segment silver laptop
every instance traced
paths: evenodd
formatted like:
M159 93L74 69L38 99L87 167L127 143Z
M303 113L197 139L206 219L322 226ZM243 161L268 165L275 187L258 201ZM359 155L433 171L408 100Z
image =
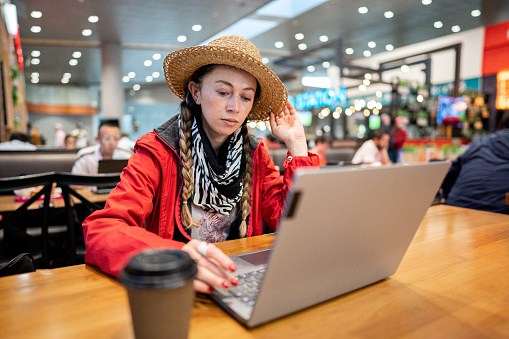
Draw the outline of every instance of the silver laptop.
M292 194L288 198L286 209L279 226L272 248L239 254L232 256L238 267L236 274L240 286L226 290L217 290L210 297L247 328L256 326L385 279L395 272L428 208L431 204L450 166L450 162L434 162L420 164L387 166L366 168L360 167L338 167L314 169L301 169L295 174Z

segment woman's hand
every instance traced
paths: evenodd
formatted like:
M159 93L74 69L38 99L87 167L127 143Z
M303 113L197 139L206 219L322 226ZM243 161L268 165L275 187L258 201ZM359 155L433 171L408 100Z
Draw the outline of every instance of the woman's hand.
M238 283L237 279L232 276L230 272L236 271L236 266L231 259L227 256L218 248L212 244L210 244L197 240L191 240L181 249L186 252L197 262L198 270L194 282L194 287L196 291L203 293L211 293L215 288L226 289L230 287L231 285L236 286Z
M303 127L294 107L287 101L286 105L280 114L276 115L272 112L270 114L270 124L272 133L278 138L285 143L290 153L294 156L307 156L308 154L307 144Z

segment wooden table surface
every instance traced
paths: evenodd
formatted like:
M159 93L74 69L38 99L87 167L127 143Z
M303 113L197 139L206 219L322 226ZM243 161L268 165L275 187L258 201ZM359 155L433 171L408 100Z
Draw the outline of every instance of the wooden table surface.
M429 209L397 272L388 279L252 330L245 329L208 299L200 296L196 299L190 330L190 338L336 338L340 337L377 338L413 337L418 338L496 338L509 337L509 216L441 205ZM79 265L0 278L0 338L132 338L133 334L126 291L117 281L89 265ZM271 246L273 235L266 235L247 239L230 241L218 244L227 254Z

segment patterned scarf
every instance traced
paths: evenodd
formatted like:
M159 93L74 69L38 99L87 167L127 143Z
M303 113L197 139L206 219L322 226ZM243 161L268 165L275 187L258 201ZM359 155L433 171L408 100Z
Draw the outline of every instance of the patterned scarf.
M203 129L202 125L201 116L197 115L192 126L192 133L193 143L192 154L194 161L194 173L195 187L192 199L194 204L199 206L208 212L219 213L225 215L230 214L236 204L240 201L242 194L242 179L245 173L246 164L245 157L243 153L243 139L240 128L227 138L218 155L214 151Z

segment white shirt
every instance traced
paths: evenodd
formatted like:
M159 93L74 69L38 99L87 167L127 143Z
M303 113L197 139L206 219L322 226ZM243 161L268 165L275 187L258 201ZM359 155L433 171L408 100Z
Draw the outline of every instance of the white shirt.
M6 142L0 143L0 149L3 150L37 150L37 146L18 140L13 140Z
M352 164L366 164L381 165L384 158L384 151L386 154L387 150L379 150L373 140L367 140L357 151L354 156L352 160Z
M98 144L83 149L78 152L76 160L72 169L72 173L77 174L97 174L99 161L103 159L100 150L100 145ZM113 154L112 159L129 159L133 152L117 148Z

